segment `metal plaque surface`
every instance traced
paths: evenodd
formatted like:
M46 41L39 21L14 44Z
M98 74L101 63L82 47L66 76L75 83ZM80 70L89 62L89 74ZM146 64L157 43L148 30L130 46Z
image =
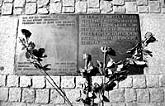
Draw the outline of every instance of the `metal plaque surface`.
M48 57L44 59L43 64L51 64L51 70L47 72L51 75L75 75L77 70L77 57L78 41L77 39L78 35L77 30L78 32L77 16L75 15L70 15L61 14L57 15L48 15L28 16L24 16L20 18L18 33L18 37L19 37L23 36L21 32L21 29L25 29L29 30L32 34L30 38L30 40L35 42L37 48L45 48L46 53ZM16 74L36 75L40 75L44 74L42 73L38 70L37 70L28 62L27 61L25 57L25 51L21 50L22 45L17 40L16 61Z

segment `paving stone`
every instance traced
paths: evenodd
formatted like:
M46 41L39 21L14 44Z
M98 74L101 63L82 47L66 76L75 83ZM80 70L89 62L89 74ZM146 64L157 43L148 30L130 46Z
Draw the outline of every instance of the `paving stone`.
M75 0L63 0L63 6L74 6L75 2Z
M126 79L120 82L119 83L119 87L122 87L129 88L133 86L133 81L132 77L128 76Z
M26 3L25 8L25 14L35 14L37 10L37 6L36 3Z
M124 102L125 98L124 100L124 89L115 89L109 92L110 101L113 102Z
M133 88L146 88L146 80L144 75L135 75L137 76L133 76Z
M37 2L37 0L26 0L26 3L33 3Z
M95 8L99 7L99 0L90 0L86 1L88 2L88 7L90 8L91 7Z
M7 77L7 86L10 87L18 87L19 77L15 75L10 75L8 76Z
M38 8L38 14L48 14L49 12L47 8L43 7L42 8Z
M163 102L164 98L164 93L163 89L157 88L151 88L150 90L149 88L150 94L150 101L153 102Z
M24 7L25 3L25 0L14 0L14 7Z
M50 2L60 2L62 0L50 0Z
M74 13L75 9L74 7L63 7L62 12L65 13Z
M75 8L75 12L78 13L86 13L87 11L87 2L85 1L78 1L77 3L76 1Z
M49 89L37 89L36 92L36 98L35 102L38 103L44 103L45 104L49 102Z
M124 5L125 4L125 0L113 0L113 5Z
M113 11L113 6L112 2L108 1L101 0L100 5L101 14L102 13L109 13Z
M149 12L152 13L160 13L161 11L161 6L159 1L150 1L149 4Z
M66 94L66 95L72 103L76 103L76 100L79 96L80 98L80 90L78 89L67 89L65 90L64 90Z
M27 106L40 106L40 104L28 103L27 102Z
M81 76L76 76L76 88L82 88L84 83L86 82L86 79Z
M50 101L51 104L55 104L62 103L60 104L64 103L64 99L63 98L55 89L51 89L50 100Z
M139 13L148 13L149 12L149 8L146 6L138 6L138 9Z
M4 3L2 7L2 14L5 15L11 15L13 11L12 12L13 8L13 4L11 3Z
M125 106L125 103L112 103L111 106ZM106 105L109 106L110 106L110 104Z
M126 9L126 13L136 13L137 11L137 3L135 2L127 2L125 3Z
M6 75L0 75L0 86L5 86L6 84Z
M22 102L25 102L30 103L28 102L33 103L35 99L35 93L34 89L24 88L22 92Z
M144 5L148 5L148 0L137 0L137 5L141 6Z
M30 87L32 85L32 81L30 77L28 76L20 76L20 87Z
M13 102L12 105L13 106L26 106L26 103L17 102Z
M35 88L44 88L45 86L45 77L43 76L33 76L32 79L32 85L33 83L32 87Z
M135 89L125 89L125 101L127 102L131 102L136 101L136 93Z
M49 82L50 81L52 84L55 84L53 82L54 81L58 87L60 87L60 76L51 76L51 78L53 79L53 81L47 76L46 77L48 80L46 80L46 88L55 88ZM49 80L49 81L48 81Z
M21 88L10 88L9 91L9 101L12 101L19 102L21 98Z
M50 3L49 9L50 13L61 13L62 9L62 7L61 2L56 2L58 3Z
M150 88L155 87L159 87L159 76L157 75L146 75L146 80L147 84L146 82L147 86L148 87L152 87Z
M0 101L7 101L8 97L8 88L5 88L1 87L0 90Z
M115 14L116 13L122 14L126 13L126 8L123 6L113 6L113 10Z
M75 86L75 77L73 76L61 76L61 87L64 88L74 88Z
M38 7L42 7L47 5L49 2L49 0L37 0Z
M137 97L137 101L140 103L149 102L149 93L148 89L136 89Z
M23 14L23 8L14 8L14 13L15 15L19 15Z
M15 0L3 0L5 4L7 1L7 3L11 3Z
M87 13L100 13L100 9L98 8L88 8Z

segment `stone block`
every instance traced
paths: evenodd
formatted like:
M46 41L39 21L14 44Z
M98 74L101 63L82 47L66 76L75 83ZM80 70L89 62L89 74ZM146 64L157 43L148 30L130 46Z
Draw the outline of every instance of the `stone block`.
M62 0L50 0L50 2L60 2Z
M40 106L40 104L28 103L27 102L27 106Z
M108 1L101 0L100 5L101 14L102 13L109 13L113 11L113 6L112 2Z
M150 88L155 87L159 87L159 76L157 75L146 75L146 81L147 87L152 87Z
M148 0L137 0L137 5L141 6L143 5L147 6L145 5L148 5Z
M75 0L63 0L63 6L74 6L75 2Z
M15 75L8 75L7 78L7 86L10 87L18 87L19 77Z
M36 3L26 3L25 8L25 14L35 14L37 11L37 7Z
M50 3L49 10L50 13L61 13L62 9L62 7L61 2L56 2L58 3Z
M137 106L137 103L129 102L131 103L126 103L126 106Z
M19 102L21 98L21 88L10 88L9 91L9 101Z
M150 101L153 102L163 102L164 98L164 93L163 89L159 88L151 88L150 90L149 88L150 96Z
M124 100L124 89L115 89L109 92L109 98L111 102L124 102L125 98Z
M146 80L144 75L135 75L137 76L133 76L133 88L146 88Z
M12 105L13 106L27 106L26 103L17 102L13 102Z
M137 101L140 103L142 103L147 102L145 103L149 102L149 93L148 89L136 89L137 97Z
M95 13L100 13L100 9L98 8L88 8L87 13L92 13L90 14Z
M74 88L75 86L75 77L73 76L61 76L61 87L64 88Z
M112 103L111 106L125 106L125 103ZM110 102L109 104L106 105L109 106L110 106Z
M49 0L37 0L38 7L42 7L47 5L49 2Z
M0 86L5 86L6 84L6 75L0 75Z
M137 3L135 2L127 2L125 3L126 9L126 13L136 13L137 11Z
M52 79L53 79L53 81L47 76L46 77L48 80L46 80L46 88L55 88L49 82L50 81L54 85L54 82L55 82L58 87L60 87L60 76L51 76ZM48 81L48 80L50 80ZM53 82L54 81L54 82Z
M133 86L133 81L132 77L128 76L126 79L120 82L119 83L119 87L122 87L129 88Z
M43 76L33 76L32 79L32 85L33 83L32 87L35 88L44 88L45 86L45 77Z
M78 13L86 13L87 11L87 2L85 1L78 1L77 3L76 1L75 8L75 12Z
M161 87L165 87L165 75L160 75L159 78L159 83Z
M161 6L159 1L150 1L149 4L149 12L152 13L160 13L161 11Z
M74 13L75 9L74 7L63 7L62 12L65 13Z
M76 100L79 96L80 98L80 90L78 89L67 89L65 90L64 90L66 94L66 95L72 103L76 103Z
M14 13L15 15L19 15L23 14L23 8L14 8Z
M131 102L136 101L136 90L134 89L125 89L125 101L127 102Z
M15 0L3 0L4 3L11 3Z
M95 8L99 7L99 3L100 5L99 0L89 0L87 1L88 3L88 8L93 7L91 8Z
M120 6L125 4L125 0L113 0L113 5L120 5Z
M76 88L82 88L84 83L86 82L86 79L81 76L76 76Z
M22 102L25 102L30 103L28 102L33 103L35 98L35 93L34 89L24 88L22 92Z
M126 13L126 8L123 6L113 6L113 12L115 13L122 14Z
M42 8L38 8L38 14L48 14L49 12L47 8L43 7Z
M37 89L36 92L36 98L35 102L38 103L44 103L45 104L49 102L49 89Z
M53 104L57 104L62 103L60 104L64 103L64 99L63 98L55 89L51 89L50 99L50 103Z
M0 101L7 101L8 97L8 88L2 88L1 86L0 91Z
M14 7L24 7L25 3L25 0L14 0Z
M2 15L11 15L13 11L13 4L11 3L4 3L2 7Z
M37 2L37 0L26 0L26 3L33 3Z
M30 87L32 85L32 81L30 77L28 76L20 76L20 87Z

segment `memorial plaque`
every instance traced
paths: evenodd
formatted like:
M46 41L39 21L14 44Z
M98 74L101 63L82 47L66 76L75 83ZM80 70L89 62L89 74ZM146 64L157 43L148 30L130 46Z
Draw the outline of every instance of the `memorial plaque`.
M53 15L46 15L22 16L19 21L18 36L19 37L23 36L20 29L26 29L32 32L32 36L31 36L30 40L35 42L37 48L45 48L46 52L48 56L43 62L45 64L51 64L51 70L47 72L51 75L77 75L77 69L80 67L84 68L84 62L81 56L85 53L91 54L94 65L96 65L96 60L103 61L103 54L100 49L102 45L103 46L111 47L115 52L116 56L110 56L115 60L113 61L118 61L127 57L128 55L125 54L127 50L135 46L139 42L141 41L140 28L139 16L136 14L80 14L82 15L74 14L57 14ZM16 74L27 75L44 75L40 71L35 69L33 65L28 62L25 57L25 51L21 50L22 46L18 39L17 39L16 56L15 60L16 66Z
M51 75L75 75L77 71L77 60L78 38L77 27L78 29L77 16L75 15L70 15L60 14L58 15L48 15L28 16L24 16L20 18L18 33L18 37L22 37L21 29L26 29L32 32L32 36L30 38L31 41L34 41L37 46L37 48L45 48L46 53L48 57L44 59L43 64L51 64L51 70L47 72ZM25 57L25 51L21 50L22 45L17 40L16 60L16 74L37 75L39 75L44 74L37 70L28 62L27 61Z

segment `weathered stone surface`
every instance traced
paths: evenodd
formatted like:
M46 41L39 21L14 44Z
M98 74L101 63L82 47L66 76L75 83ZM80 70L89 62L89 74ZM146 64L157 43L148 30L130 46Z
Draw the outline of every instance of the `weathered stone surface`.
M91 7L95 8L99 7L99 0L88 0L88 7Z
M165 8L161 8L162 13L165 14Z
M121 13L122 14L126 12L126 8L123 6L113 6L113 9L114 13Z
M6 3L11 3L15 0L4 0L4 3L8 2Z
M75 8L73 7L63 7L62 12L65 13L74 13Z
M153 102L163 102L164 98L164 93L163 89L159 88L151 88L150 90L149 88L150 94L150 101Z
M14 7L24 7L25 3L25 0L14 0Z
M127 102L131 102L136 101L136 93L135 89L125 89L125 101Z
M22 102L29 102L27 103L31 102L30 103L34 102L35 97L35 93L34 89L24 88L22 92Z
M147 87L159 87L159 76L157 75L146 75L146 81Z
M63 0L63 6L74 6L75 0Z
M38 13L41 14L48 14L49 12L47 8L43 7L42 8L38 8Z
M8 97L8 88L0 88L0 101L7 101Z
M0 75L0 86L5 86L6 84L6 75Z
M40 106L40 104L28 103L27 102L27 106Z
M37 10L37 6L36 3L26 3L25 8L25 14L35 14Z
M133 81L132 77L128 76L126 79L120 82L119 83L119 87L132 87L133 85Z
M50 3L49 9L50 13L61 13L62 9L62 7L61 2L56 2L58 3Z
M66 95L72 103L76 103L77 96L78 97L80 97L80 90L78 89L66 89L65 91Z
M126 13L136 13L137 11L137 6L136 2L127 2L125 3L126 9Z
M26 103L17 102L13 102L12 105L13 106L26 106Z
M36 92L36 98L35 102L38 103L48 103L49 101L49 89L37 89Z
M125 106L125 103L114 103L110 104L110 103L104 106Z
M126 103L126 106L137 106L137 103L135 103L129 102L131 103Z
M146 86L146 80L144 75L139 75L137 76L133 76L133 88L145 88Z
M161 11L161 6L159 1L150 1L149 4L149 12L152 13L160 13Z
M75 86L75 77L73 76L61 76L61 87L64 88L74 88Z
M55 88L49 82L50 81L54 85L53 83L55 82L58 87L60 87L60 76L51 76L51 78L55 81L53 82L48 76L45 77L48 79L48 80L46 80L46 88ZM49 80L49 81L48 80Z
M50 2L60 2L62 0L50 0Z
M33 76L32 79L32 85L33 83L32 87L35 88L44 88L45 86L45 77L43 76Z
M111 98L109 98L111 102L123 102L124 100L124 89L115 89L109 92L109 97Z
M3 0L0 0L0 8L3 4Z
M26 4L27 3L37 2L37 0L26 0Z
M100 13L100 9L98 8L88 8L87 13Z
M9 91L9 101L12 101L19 102L21 98L21 88L10 88Z
M7 77L7 86L10 87L18 87L19 77L15 75L10 75L8 76Z
M53 104L64 103L64 99L62 97L55 89L51 89L50 99L50 103Z
M136 89L137 97L137 101L141 103L145 102L149 102L149 93L148 89Z
M13 4L11 3L4 3L2 7L2 14L5 15L11 15L12 13L13 8Z
M76 76L76 88L82 88L84 83L86 82L86 79L81 76Z
M31 78L28 76L20 76L20 87L29 87L33 84L30 82L32 82Z
M49 2L49 0L37 0L38 7L42 7L47 5Z
M14 8L14 13L15 15L19 15L23 13L23 8Z
M87 11L87 2L85 1L78 1L77 3L76 1L75 8L75 12L78 13L86 13Z
M159 83L161 87L165 87L165 75L160 75L159 78Z
M137 5L141 6L142 5L148 5L148 0L137 0Z
M101 14L102 13L109 13L113 11L113 6L112 2L108 1L101 0L100 5Z
M124 5L125 3L125 1L123 0L113 0L113 5Z

